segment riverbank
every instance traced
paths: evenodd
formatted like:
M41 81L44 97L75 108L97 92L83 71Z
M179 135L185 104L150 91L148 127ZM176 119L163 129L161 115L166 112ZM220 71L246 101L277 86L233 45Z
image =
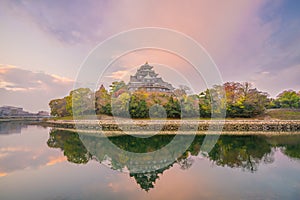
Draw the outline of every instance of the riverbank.
M269 109L265 111L264 118L274 119L285 120L300 120L300 109Z
M219 120L153 120L134 120L119 119L115 120L49 120L45 122L41 122L42 125L58 128L73 129L77 129L86 131L88 130L112 132L112 131L119 132L125 131L136 132L136 134L143 132L156 132L158 131L162 133L171 131L182 132L199 132L199 134L202 132L207 132L209 129L211 132L218 131L223 131L228 133L233 132L244 132L248 133L261 132L269 133L267 132L286 133L296 133L300 134L300 120L227 120L223 121Z

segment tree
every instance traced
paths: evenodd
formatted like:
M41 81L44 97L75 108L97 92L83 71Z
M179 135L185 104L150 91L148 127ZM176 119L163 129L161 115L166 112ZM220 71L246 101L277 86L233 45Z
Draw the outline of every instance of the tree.
M91 114L96 111L95 110L94 94L93 93L89 88L80 88L70 92L69 96L66 97L67 102L66 107L66 108L70 114L71 113L76 116L81 115Z
M285 108L300 108L300 97L295 91L291 90L287 90L285 91L284 91L278 95L278 100L280 104L280 107Z
M268 105L265 107L268 109L280 108L280 103L277 99L271 98L270 97Z
M225 115L224 113L226 109L226 100L223 87L224 86L216 85L212 88L207 90L199 94L199 103L200 117L206 118L215 117L222 117Z
M185 85L179 85L179 89L183 91L184 91L185 94L190 94L191 92L191 88Z
M111 111L114 116L126 117L128 118L130 117L129 110L129 106L130 94L126 92L123 93L117 97L113 97L112 95L111 103L112 103L111 107Z
M164 105L167 115L168 118L181 118L181 108L179 103L177 99L172 96L171 97L170 95L169 100L165 106Z
M224 88L224 86L220 85L215 85L209 90L211 105L211 109L212 117L225 117L226 107L226 96Z
M175 89L173 93L176 97L181 97L186 96L186 92L184 90L180 89Z
M191 93L191 90L188 86L184 85L179 85L179 88L175 89L173 93L176 97L181 97L186 96L186 95Z
M185 96L181 101L181 113L182 118L198 118L200 113L199 112L199 99L198 95L188 95L190 96Z
M111 96L116 97L117 97L123 93L125 92L129 92L127 91L127 87L124 81L114 81L110 86L110 90Z
M99 89L95 93L95 103L96 113L99 114L104 114L111 115L111 97L110 95L103 85L101 85Z
M67 103L65 98L61 99L55 99L50 101L49 104L51 111L51 115L57 117L61 117L68 116L72 115L67 111L66 107L66 103Z
M210 92L208 88L207 90L201 93L200 92L199 99L199 107L200 117L205 118L210 118L211 116L211 103Z
M134 92L131 96L129 103L129 111L132 118L149 118L149 109L146 102L147 98L147 94L146 93L141 91Z
M167 118L167 115L165 110L164 107L158 104L156 104L152 105L149 109L149 117L152 118Z
M249 89L249 90L245 96L245 100L243 103L243 104L245 107L244 112L244 116L247 117L252 117L261 114L265 111L265 107L269 104L268 95L267 93L259 91L255 88L256 89Z
M264 112L265 108L268 104L269 103L268 98L268 94L264 92L259 91L255 88L253 89L250 83L246 82L241 84L241 83L232 82L228 82L224 84L224 88L226 93L227 107L227 116L232 117L253 117L260 114Z

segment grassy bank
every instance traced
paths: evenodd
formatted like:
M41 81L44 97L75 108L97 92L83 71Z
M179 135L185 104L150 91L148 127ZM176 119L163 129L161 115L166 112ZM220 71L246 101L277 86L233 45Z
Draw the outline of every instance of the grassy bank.
M265 118L275 119L286 120L300 120L300 109L269 109L271 110L267 110L265 114Z

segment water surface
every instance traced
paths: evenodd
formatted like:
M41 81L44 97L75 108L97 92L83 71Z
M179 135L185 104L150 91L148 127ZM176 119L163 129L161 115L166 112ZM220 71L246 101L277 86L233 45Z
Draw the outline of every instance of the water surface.
M46 127L28 125L20 123L0 123L0 199L26 199L30 200L55 199L160 199L245 199L300 199L300 135L282 136L221 136L211 152L205 155L200 151L204 136L197 136L184 154L176 158L173 162L169 162L157 170L138 173L129 170L137 167L146 166L131 162L125 155L114 155L102 138L91 134L80 134L73 132L57 130ZM154 152L172 141L175 136L155 136L148 138L137 138L130 136L120 136L108 139L114 145L123 150L137 153ZM162 161L167 159L159 157Z

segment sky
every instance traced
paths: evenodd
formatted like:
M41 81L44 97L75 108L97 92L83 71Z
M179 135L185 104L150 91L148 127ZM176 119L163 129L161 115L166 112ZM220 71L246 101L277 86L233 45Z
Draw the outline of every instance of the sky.
M251 82L258 89L269 93L271 97L275 97L282 91L288 89L300 90L300 1L294 0L233 0L223 1L213 0L209 1L195 0L182 1L178 0L112 0L92 1L76 0L72 1L62 0L36 1L14 0L2 0L0 6L0 106L5 105L20 106L29 111L49 110L48 104L51 99L60 98L68 94L73 89L80 67L97 45L116 34L133 29L147 27L157 27L175 30L192 38L204 48L216 65L224 82L231 81ZM206 87L204 82L193 75L191 68L187 63L165 52L142 50L119 58L99 81L107 86L111 81L121 79L128 80L129 75L135 72L135 68L147 61L152 64L165 80L171 82L176 86L181 83L175 73L185 77L181 80L188 80L190 85L200 90ZM99 64L99 68L104 68L103 63ZM175 72L170 74L166 69Z

